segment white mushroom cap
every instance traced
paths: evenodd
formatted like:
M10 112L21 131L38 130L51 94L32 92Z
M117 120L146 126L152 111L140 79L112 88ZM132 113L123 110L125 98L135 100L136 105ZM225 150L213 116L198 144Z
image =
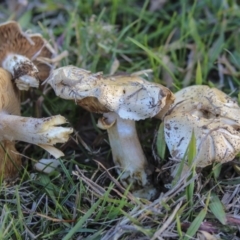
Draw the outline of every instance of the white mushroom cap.
M176 99L169 114L164 118L165 134L165 139L171 154L174 159L182 159L186 151L192 135L193 130L196 140L197 153L195 161L198 167L204 167L214 162L219 162L223 163L232 160L240 150L240 109L237 103L224 93L217 89L206 86L191 86L180 91L175 94Z
M138 76L126 75L103 77L101 73L93 74L91 72L72 66L67 66L54 70L48 81L48 82L55 91L56 95L60 96L61 98L74 100L81 106L92 112L102 113L107 112L114 112L124 119L139 120L153 117L159 114L163 110L165 111L165 107L170 105L174 100L174 98L170 90L159 84L147 81Z
M204 113L205 109L205 118L209 118L215 116L221 117L223 119L228 119L235 122L240 123L240 115L238 115L239 111L239 107L236 100L231 98L223 92L215 88L211 88L207 86L202 86L196 85L198 86L193 86L185 88L176 93L175 94L176 99L174 103L174 107L172 111L176 112L185 111L190 111L195 110Z

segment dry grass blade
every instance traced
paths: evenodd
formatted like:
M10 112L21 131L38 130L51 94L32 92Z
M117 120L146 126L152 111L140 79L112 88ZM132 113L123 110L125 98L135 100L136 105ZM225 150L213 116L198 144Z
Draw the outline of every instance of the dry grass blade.
M152 240L159 239L157 238L161 237L161 234L167 229L174 219L176 214L180 208L182 204L182 202L178 203L177 205L170 216L169 217L161 227L158 231L157 230L151 239Z
M34 213L34 215L44 218L53 222L62 222L69 223L76 222L76 220L71 220L59 219L48 216L41 213L36 212L32 212L31 210L27 211L23 211L23 212L28 214L30 213Z
M120 238L126 231L123 230L122 227L128 224L129 227L130 219L126 217L123 218L118 222L115 226L108 231L107 232L101 240L107 240L111 239L116 240ZM140 211L141 211L139 206L137 206L129 212L129 216L136 218Z
M112 182L114 182L115 185L119 188L122 193L125 193L126 191L126 189L122 186L118 180L114 178L108 170L108 169L105 168L104 165L99 162L96 161L99 166L105 171ZM136 198L129 192L127 192L126 197L130 200L134 202L136 201ZM115 189L112 189L121 197L125 197Z
M81 171L77 165L75 166L76 170L77 171L73 171L72 174L85 182L87 186L93 190L92 193L97 194L95 195L103 196L106 192L106 190L100 186L90 179L86 177L82 171Z

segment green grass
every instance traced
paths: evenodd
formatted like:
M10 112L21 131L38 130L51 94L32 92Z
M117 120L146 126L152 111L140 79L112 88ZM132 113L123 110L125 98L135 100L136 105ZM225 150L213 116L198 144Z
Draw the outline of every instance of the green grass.
M155 169L152 179L159 192L159 197L152 201L137 199L127 190L123 189L117 180L118 176L113 169L106 172L102 164L107 168L113 167L106 133L96 128L97 116L90 114L72 102L57 98L51 90L44 94L39 90L33 90L23 94L22 114L26 116L42 117L60 114L68 118L70 124L76 131L69 142L59 146L67 156L61 159L61 165L51 176L36 172L32 166L35 161L48 157L47 153L35 146L18 143L19 152L28 157L23 158L23 169L15 182L0 182L0 239L85 239L89 240L128 239L196 239L201 233L197 230L204 230L216 235L222 232L221 239L232 239L240 234L238 229L229 216L234 213L239 216L239 177L230 163L219 169L206 168L200 174L194 167L183 179L180 172L172 185L172 180L169 176L168 163L169 155L165 145L160 145L163 134L159 131L156 148L154 135L160 124L157 120L140 121L137 126L141 143L148 159ZM167 86L174 92L186 86L197 84L206 84L217 87L237 98L240 84L239 78L240 48L239 39L240 3L236 0L167 1L164 6L153 12L149 10L152 1L103 0L95 1L91 0L61 1L44 0L30 4L23 10L12 10L5 4L0 5L0 22L13 19L19 21L24 30L30 29L34 32L41 32L60 52L66 50L70 53L58 66L73 65L95 72L101 71L107 75L114 69L118 72L133 72L148 69L154 70L149 79ZM189 159L194 159L194 137L189 147ZM161 158L157 157L155 152L159 153Z

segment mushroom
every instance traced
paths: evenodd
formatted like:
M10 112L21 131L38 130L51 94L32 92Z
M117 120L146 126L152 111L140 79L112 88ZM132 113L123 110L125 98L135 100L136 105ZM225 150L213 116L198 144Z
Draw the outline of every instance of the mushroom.
M215 162L224 163L232 160L240 150L240 109L237 102L221 91L215 88L211 88L207 86L191 86L181 90L175 94L176 99L171 109L164 119L165 135L165 139L170 152L173 158L179 160L183 158L185 153L186 153L193 131L196 139L196 149L197 151L194 163L198 166L202 168Z
M18 92L12 82L10 73L0 67L0 142L1 147L0 150L0 173L2 177L7 178L14 177L16 174L21 164L21 160L19 155L14 146L14 140L22 141L38 145L46 150L55 157L58 158L64 155L61 151L52 146L56 143L63 143L67 141L72 130L71 128L58 127L58 125L66 123L66 119L60 115L47 118L38 119L27 117L20 117L20 102L16 92Z
M0 67L5 69L11 73L16 83L17 87L21 90L27 90L31 87L39 87L39 80L42 81L48 77L51 70L53 66L51 58L55 55L55 53L51 46L46 41L40 34L28 34L23 32L18 24L18 23L11 21L0 25Z
M40 159L34 166L34 168L38 171L43 172L49 174L53 172L60 164L60 160L58 159Z
M147 81L138 76L132 75L124 75L103 77L101 73L92 74L91 72L72 66L67 66L54 70L48 81L54 90L57 96L66 99L72 99L79 105L91 112L100 113L104 116L98 120L98 127L107 130L110 144L112 150L113 160L117 167L118 173L124 171L120 178L124 185L132 184L138 186L144 186L148 184L147 175L147 162L140 144L135 127L135 121L153 117L163 117L174 100L174 98L170 90L159 84Z

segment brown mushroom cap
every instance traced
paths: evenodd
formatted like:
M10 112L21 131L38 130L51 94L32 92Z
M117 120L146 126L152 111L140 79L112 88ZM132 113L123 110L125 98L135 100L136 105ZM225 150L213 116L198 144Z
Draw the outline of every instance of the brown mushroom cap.
M214 162L219 162L223 163L232 160L240 150L240 108L236 102L220 90L206 86L192 86L181 90L175 94L176 99L168 115L164 118L165 134L165 139L171 154L174 159L182 159L186 151L192 135L193 130L196 140L197 154L195 160L197 167L204 167Z
M41 61L41 58L48 58L48 59L52 58L55 54L53 50L43 37L39 34L29 34L23 33L19 25L15 21L11 21L0 25L0 66L2 66L4 61L9 53L15 54L22 55L26 57L31 60L38 70L37 77L40 81L44 81L48 77L50 72L52 68L51 64ZM19 77L26 74L28 70L26 65L26 69L19 69L14 77L15 78Z

